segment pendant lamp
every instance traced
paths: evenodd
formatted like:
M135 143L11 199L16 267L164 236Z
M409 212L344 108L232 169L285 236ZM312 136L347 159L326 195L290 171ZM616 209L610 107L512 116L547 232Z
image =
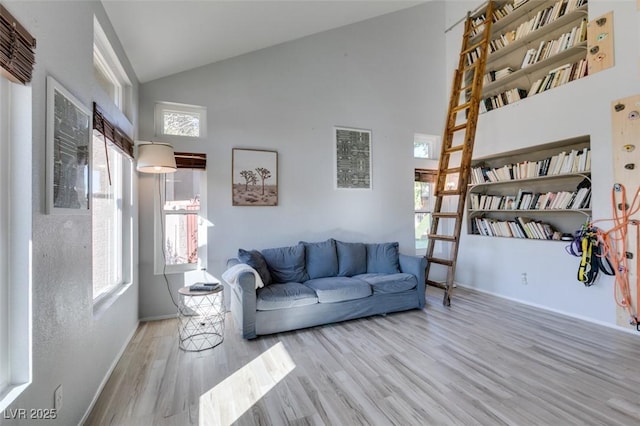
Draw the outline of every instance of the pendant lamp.
M151 142L138 145L137 171L144 173L172 173L177 171L173 148L170 144L162 143L155 143Z

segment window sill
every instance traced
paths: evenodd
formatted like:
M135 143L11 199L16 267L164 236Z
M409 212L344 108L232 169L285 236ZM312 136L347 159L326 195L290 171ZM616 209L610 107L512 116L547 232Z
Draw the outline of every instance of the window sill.
M19 384L12 384L8 385L2 389L0 389L0 412L4 412L11 403L16 400L21 393L25 391L31 382Z
M132 286L131 282L116 286L111 292L106 294L98 299L93 306L93 315L94 319L99 319L119 297L123 294Z

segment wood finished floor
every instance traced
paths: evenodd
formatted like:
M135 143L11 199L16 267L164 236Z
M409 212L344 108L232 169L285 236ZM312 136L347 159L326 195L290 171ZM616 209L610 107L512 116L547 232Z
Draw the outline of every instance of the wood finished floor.
M178 350L176 320L142 323L113 373L85 425L269 425L389 425L640 425L640 336L584 322L473 291L457 289L450 309L442 307L440 290L429 287L427 308L264 337L251 341L242 340L228 317L224 344L202 353L186 353Z

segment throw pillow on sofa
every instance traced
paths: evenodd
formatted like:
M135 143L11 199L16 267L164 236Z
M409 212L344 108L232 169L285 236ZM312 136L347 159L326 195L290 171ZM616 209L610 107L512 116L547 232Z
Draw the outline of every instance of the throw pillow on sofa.
M367 256L367 273L386 273L388 274L400 272L399 263L399 242L390 242L386 243L366 244Z
M338 276L345 276L349 277L367 272L367 251L364 243L350 243L348 242L336 241L336 245L338 260Z
M305 248L303 244L299 244L294 246L275 248L264 249L261 252L266 262L272 278L272 282L277 283L297 282L302 283L309 279L305 265Z
M336 252L336 243L334 239L329 239L323 242L316 242L312 243L301 241L300 244L303 244L305 248L306 270L310 279L336 276L338 273L338 260Z
M245 263L253 268L257 271L265 286L271 284L272 278L270 273L266 262L264 258L260 252L256 250L252 250L248 251L243 249L238 249L238 259L241 263Z

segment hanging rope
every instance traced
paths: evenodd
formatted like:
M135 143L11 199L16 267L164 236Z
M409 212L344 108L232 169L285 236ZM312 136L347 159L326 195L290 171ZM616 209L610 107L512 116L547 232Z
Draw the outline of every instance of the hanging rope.
M638 307L640 303L640 241L640 222L630 218L640 211L640 187L635 193L632 202L628 205L627 200L626 188L621 184L614 184L612 191L611 199L613 211L613 218L588 222L577 233L572 243L566 248L569 253L581 258L577 279L587 286L593 285L599 270L608 275L615 275L614 297L616 304L627 312L630 324L635 325L640 332L640 323L638 319ZM629 276L628 260L632 258L633 254L627 251L627 245L628 229L630 225L636 226L636 302L634 307ZM605 232L593 224L603 221L612 221L614 226Z

